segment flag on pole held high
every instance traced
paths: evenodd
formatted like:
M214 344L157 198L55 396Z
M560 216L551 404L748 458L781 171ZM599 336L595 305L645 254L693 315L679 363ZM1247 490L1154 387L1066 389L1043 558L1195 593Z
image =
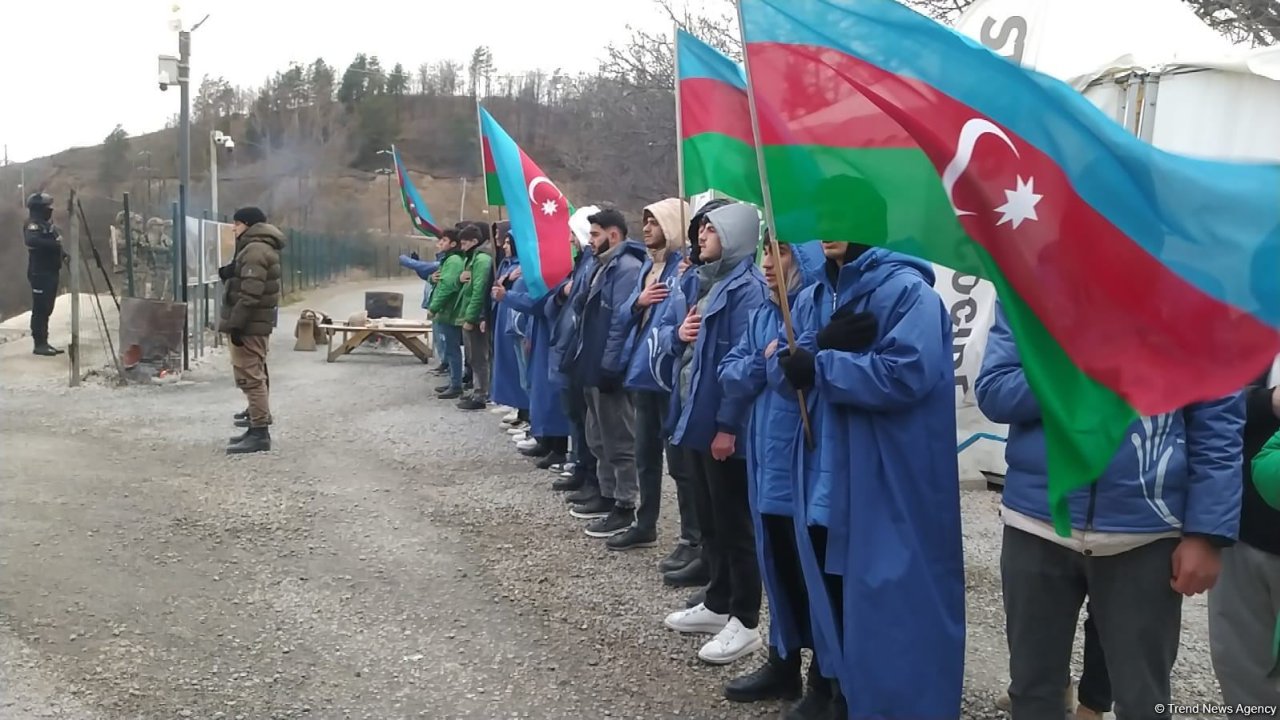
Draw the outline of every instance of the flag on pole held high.
M501 185L498 179L496 166L488 135L485 132L483 118L480 122L482 152L482 158L486 196L486 201L489 206L502 206L506 205ZM482 109L478 109L478 113L482 113L481 118L488 113Z
M417 231L426 236L436 238L440 237L440 230L409 176L398 149L393 144L392 154L403 206L410 217L412 225Z
M893 0L741 0L743 29L757 111L766 106L784 115L780 124L760 122L763 159L780 240L818 238L883 246L988 279L996 286L1043 416L1048 454L1050 503L1057 532L1071 532L1066 494L1097 479L1121 445L1124 431L1139 415L1153 416L1236 391L1269 366L1280 348L1280 217L1280 166L1196 160L1163 152L1128 133L1066 84L1016 65ZM874 207L888 208L884 222L867 223Z
M696 195L713 189L734 198L759 205L762 201L759 176L750 119L745 74L741 65L682 29L677 29L675 43L677 78L676 96L679 116L683 187L686 195Z
M492 162L492 173L486 168L486 176L492 176L503 197L517 201L507 205L511 231L521 263L524 278L532 296L542 297L569 275L573 265L569 219L574 209L560 190L528 156L485 109L480 108L480 122L487 167Z

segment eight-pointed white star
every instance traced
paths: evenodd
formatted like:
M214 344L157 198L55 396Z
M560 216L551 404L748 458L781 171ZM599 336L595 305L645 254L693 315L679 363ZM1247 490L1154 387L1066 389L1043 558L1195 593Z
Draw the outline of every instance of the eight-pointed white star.
M1036 206L1043 196L1034 192L1034 177L1024 180L1018 175L1015 190L1005 190L1007 203L995 210L1003 214L997 225L1001 225L1010 222L1016 230L1025 220L1038 220Z
M546 215L551 216L555 214L557 210L557 201L553 198L542 203L542 212Z

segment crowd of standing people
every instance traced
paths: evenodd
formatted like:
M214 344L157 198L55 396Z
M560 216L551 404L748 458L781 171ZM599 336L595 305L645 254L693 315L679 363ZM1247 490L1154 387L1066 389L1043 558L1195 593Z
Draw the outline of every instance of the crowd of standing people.
M572 273L542 298L530 295L508 225L464 222L442 234L435 259L400 258L426 281L423 304L433 321L439 396L470 412L499 407L519 450L559 476L552 483L587 534L615 552L656 546L663 475L675 481L680 532L658 570L666 584L693 589L686 606L659 620L674 632L710 636L696 653L703 662L725 666L768 647L767 660L726 684L724 696L738 702L790 700L784 718L959 718L965 653L965 584L957 461L951 323L927 262L874 247L838 242L772 244L752 205L716 199L696 209L673 197L644 208L640 241L616 208L583 208L571 218L575 258ZM1275 714L1280 701L1273 653L1280 593L1280 365L1243 391L1135 422L1106 473L1071 496L1072 534L1062 538L1050 523L1044 431L1038 403L1003 315L998 313L975 389L980 407L991 420L1009 425L1001 569L1011 682L1002 704L1017 719L1093 718L1114 708L1119 718L1171 718L1171 672L1179 647L1182 599L1209 591L1213 663L1230 717ZM271 232L249 212L241 236L263 245L252 263L227 269L239 281L227 317L243 348L258 316L236 305L270 283ZM1069 668L1080 608L1086 607L1084 673L1074 698ZM242 386L250 397L249 428L270 422L250 392L252 372ZM761 632L764 594L768 597L767 637Z

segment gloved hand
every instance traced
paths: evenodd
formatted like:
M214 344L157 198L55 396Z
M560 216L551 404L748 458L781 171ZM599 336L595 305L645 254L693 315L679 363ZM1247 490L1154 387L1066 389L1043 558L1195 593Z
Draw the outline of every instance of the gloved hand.
M421 259L420 258L419 254L415 251L414 251L410 253L410 258L416 261Z
M235 276L234 263L229 263L218 268L218 275L221 281L225 282L231 279Z
M244 336L242 331L238 330L232 330L229 334L230 342L237 347L244 347Z
M603 394L613 394L622 390L622 379L620 375L610 373L606 373L601 376L596 388Z
M803 348L798 347L793 351L783 351L779 353L778 358L779 365L787 380L795 389L803 391L811 389L816 384L816 369L814 355Z
M875 316L868 312L858 312L843 314L837 312L827 326L816 335L819 349L849 352L862 352L868 350L875 342L878 336L878 322Z

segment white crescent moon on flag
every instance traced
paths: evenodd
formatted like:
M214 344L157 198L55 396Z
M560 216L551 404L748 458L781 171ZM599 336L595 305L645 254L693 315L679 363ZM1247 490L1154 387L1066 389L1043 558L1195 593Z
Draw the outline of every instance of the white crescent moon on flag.
M535 202L533 197L534 191L539 184L544 183L551 184L554 188L554 184L545 176L538 176L531 181L528 187L528 193L530 202Z
M959 209L955 204L953 190L956 183L971 163L974 149L979 139L985 135L995 135L1004 141L1013 152L1015 157L1019 156L1017 148L1008 136L995 124L983 118L974 118L965 123L960 134L956 155L944 170L942 180L946 194L957 216L975 215L975 213Z

